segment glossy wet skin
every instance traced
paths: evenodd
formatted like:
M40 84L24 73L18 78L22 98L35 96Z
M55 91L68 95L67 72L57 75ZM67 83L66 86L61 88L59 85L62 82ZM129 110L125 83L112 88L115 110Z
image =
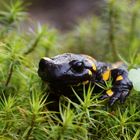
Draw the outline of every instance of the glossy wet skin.
M51 101L55 101L54 108L58 105L60 96L63 95L75 100L76 98L73 93L71 86L74 87L74 91L76 88L76 92L81 98L82 96L83 83L85 86L87 89L89 85L89 81L93 86L94 84L94 89L93 93L102 93L100 100L101 99L109 98L109 105L113 106L112 105L118 100L122 103L124 102L126 98L129 94L133 86L131 81L129 80L128 76L128 72L126 69L122 68L119 66L115 68L110 64L109 64L102 62L96 61L92 58L90 56L78 54L66 53L68 54L63 54L50 58L45 57L40 60L39 65L38 73L42 80L48 83L48 84L50 91L49 97ZM110 88L102 88L102 87L98 85L103 85L103 87L106 87L106 83L109 81L112 84Z
M81 55L68 53L67 54L59 55L55 57L51 58L45 58L47 57L42 58L39 64L39 68L38 72L43 81L45 81L49 83L57 84L74 85L82 84L84 82L88 82L92 80L93 82L94 78L94 74L95 72L93 66L95 65L96 61L93 59L87 56L86 58L85 55Z

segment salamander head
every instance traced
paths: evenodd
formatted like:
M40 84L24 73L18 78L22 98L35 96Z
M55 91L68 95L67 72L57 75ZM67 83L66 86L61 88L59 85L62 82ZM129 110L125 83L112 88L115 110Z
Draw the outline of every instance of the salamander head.
M94 75L96 70L96 61L92 58L86 55L76 54L69 53L65 53L54 57L53 58L49 58L45 57L40 60L39 65L38 73L42 80L49 83L54 84L72 85L76 85L84 83L88 83L92 79L94 79Z

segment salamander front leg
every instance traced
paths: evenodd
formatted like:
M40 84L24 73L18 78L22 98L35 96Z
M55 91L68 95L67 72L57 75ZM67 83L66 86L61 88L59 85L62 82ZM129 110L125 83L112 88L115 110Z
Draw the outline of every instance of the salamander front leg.
M124 102L126 98L129 94L132 88L132 83L128 78L128 72L126 70L122 69L114 69L110 70L111 75L110 73L110 75L112 79L112 88L106 91L105 95L102 96L101 99L104 99L109 97L110 98L109 103L110 107L111 106L118 100L120 100L121 103L125 103Z

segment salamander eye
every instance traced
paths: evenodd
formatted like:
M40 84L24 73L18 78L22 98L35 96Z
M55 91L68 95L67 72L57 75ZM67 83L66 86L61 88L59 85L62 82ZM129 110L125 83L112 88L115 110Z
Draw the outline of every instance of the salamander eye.
M73 71L79 73L83 71L84 70L84 66L83 62L75 62L71 65L73 66L71 67Z

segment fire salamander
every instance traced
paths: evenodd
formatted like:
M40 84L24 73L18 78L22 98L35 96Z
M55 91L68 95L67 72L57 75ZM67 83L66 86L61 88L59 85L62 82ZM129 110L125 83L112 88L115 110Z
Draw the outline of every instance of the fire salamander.
M49 58L45 57L40 60L39 65L38 74L45 83L46 81L50 89L50 98L54 101L59 102L59 99L61 95L68 96L66 97L72 98L76 98L74 95L71 87L78 89L80 96L82 93L82 91L79 91L83 89L83 84L87 87L88 87L90 83L95 86L93 92L98 93L102 91L103 91L102 94L101 99L109 98L109 105L112 106L118 99L122 103L124 102L126 98L129 94L132 88L132 84L130 80L128 78L128 73L126 69L125 68L121 68L121 66L116 68L111 64L109 64L97 61L93 58L87 55L79 54L67 53L59 55L58 55L52 58ZM110 81L112 86L108 89L109 88L101 88L106 86L107 82L108 82Z

